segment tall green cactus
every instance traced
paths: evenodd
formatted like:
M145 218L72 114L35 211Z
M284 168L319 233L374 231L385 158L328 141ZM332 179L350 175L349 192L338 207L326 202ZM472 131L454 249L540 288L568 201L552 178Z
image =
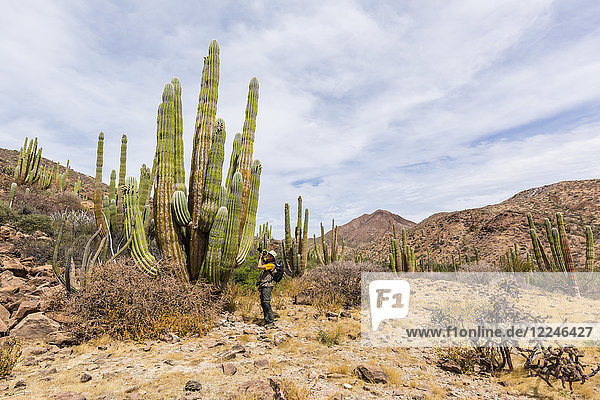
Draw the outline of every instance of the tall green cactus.
M108 228L102 210L103 195L102 184L103 151L104 137L103 132L100 132L98 138L96 168L95 184L94 195L94 211L97 227L100 231L101 234L107 233Z
M126 173L127 148L127 137L124 133L121 138L120 161L119 176L118 185L119 189L125 185Z
M11 185L10 189L9 198L9 202L8 204L9 208L13 208L12 207L16 193L17 187L17 183L15 182L14 181Z
M592 230L590 226L586 226L586 265L585 267L586 271L590 272L594 271L594 251L593 234Z
M110 178L109 189L109 198L111 201L114 200L116 201L116 171L113 169L111 172Z
M167 83L163 91L162 102L158 108L157 127L157 168L154 186L154 211L157 234L157 243L166 262L172 264L178 276L185 281L189 280L185 265L185 257L175 227L171 211L171 201L174 191L174 133L175 129L174 122L174 101L175 91L172 83Z

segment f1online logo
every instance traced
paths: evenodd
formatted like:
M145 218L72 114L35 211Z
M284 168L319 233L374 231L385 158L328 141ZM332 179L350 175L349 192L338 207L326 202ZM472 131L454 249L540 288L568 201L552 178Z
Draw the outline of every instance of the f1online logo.
M410 284L404 280L375 280L369 283L370 315L371 313L372 330L377 330L381 322L386 319L397 319L407 317L409 309L410 289Z

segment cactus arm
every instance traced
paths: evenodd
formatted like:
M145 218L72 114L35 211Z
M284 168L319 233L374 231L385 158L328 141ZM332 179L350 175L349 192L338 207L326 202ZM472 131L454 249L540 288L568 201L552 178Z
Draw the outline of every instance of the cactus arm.
M121 139L120 158L119 178L118 183L119 188L125 185L126 171L127 148L127 138L126 134L123 134Z
M255 134L256 120L258 109L259 86L257 78L253 77L249 83L249 87L247 103L242 133L242 142L240 150L239 164L237 169L242 175L243 185L240 230L242 229L245 223L249 201L249 196L251 188L251 168L253 153L253 146Z
M580 291L578 283L571 251L566 232L563 218L562 213L557 213L556 216L559 234L560 242L560 246L563 254L565 267L569 276L569 280L574 291L574 296L580 298Z
M116 200L116 171L113 169L111 172L110 178L109 191L109 198L112 202L112 200Z
M206 256L203 263L202 275L211 278L211 281L217 281L217 275L220 271L222 263L222 253L225 237L225 230L228 219L227 207L222 206L218 210L213 224L209 233L209 237Z
M248 213L241 237L238 253L236 257L236 264L241 265L245 260L252 246L253 242L256 225L256 216L258 204L260 181L260 176L262 171L262 167L259 160L255 160L252 165L251 180L251 188L247 212Z
M242 141L242 137L241 133L237 133L234 137L233 144L233 149L230 158L230 163L227 175L225 187L229 187L234 173L236 172L239 160L240 150Z
M203 203L200 210L199 229L203 232L209 232L219 207L218 204L221 186L222 174L222 169L224 157L224 145L226 134L224 120L220 118L215 121L212 134L212 142L208 161L206 171L203 196Z
M177 224L181 227L187 227L191 221L191 217L188 210L187 205L187 199L183 191L178 190L173 193L173 196L171 204L174 217Z
M242 198L241 198L243 186L242 181L242 175L236 171L232 180L228 195L228 204L227 208L228 212L223 248L221 270L218 275L218 281L223 282L227 281L231 272L235 266L235 257L238 250L239 224L241 209Z
M216 114L218 95L219 73L219 48L217 40L212 40L209 47L209 55L205 57L195 127L189 184L188 207L192 216L192 228L190 233L189 258L189 275L192 280L196 279L201 268L208 240L208 234L199 230L200 220L200 213L203 200L203 187L211 142L211 134Z
M181 85L180 81L176 76L171 81L174 87L175 92L174 103L174 118L175 116L174 124L175 128L174 141L174 170L175 190L184 192L187 195L187 191L185 183L184 149L183 138L183 121L182 112L181 89Z

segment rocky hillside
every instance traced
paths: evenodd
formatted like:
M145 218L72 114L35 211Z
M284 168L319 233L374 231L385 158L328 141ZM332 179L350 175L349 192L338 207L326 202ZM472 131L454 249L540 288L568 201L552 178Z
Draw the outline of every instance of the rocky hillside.
M13 178L12 174L18 160L19 152L18 150L9 150L0 148L0 190L11 187L9 185L13 182ZM85 174L76 171L71 169L69 173L69 182L67 186L67 191L72 191L75 183L76 183L78 178L82 181L82 188L81 192L82 197L92 198L93 196L94 178ZM41 162L41 167L49 167L54 171L56 171L57 162L42 157ZM60 167L60 173L64 172L67 160L62 160ZM106 185L106 191L108 188ZM32 186L37 187L37 185Z
M585 225L591 225L596 240L595 247L597 253L600 249L598 243L600 236L600 180L567 181L525 190L498 204L473 209L435 214L408 229L410 244L415 247L416 255L425 255L428 248L433 260L440 262L446 261L453 255L458 256L458 250L473 257L477 248L482 260L493 261L506 252L516 242L523 254L527 251L533 254L526 214L532 213L539 234L549 253L549 248L545 239L543 224L544 218L550 218L555 226L555 212L563 213L576 265L582 266L585 258ZM388 254L389 237L382 236L375 244L362 246L373 254L378 254L382 262Z

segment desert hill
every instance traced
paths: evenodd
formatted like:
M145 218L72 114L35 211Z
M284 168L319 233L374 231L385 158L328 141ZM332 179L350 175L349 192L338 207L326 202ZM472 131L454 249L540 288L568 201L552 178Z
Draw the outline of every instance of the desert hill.
M440 262L446 261L453 255L457 256L459 249L463 255L467 253L473 258L476 248L479 252L482 260L494 261L516 243L523 255L527 251L533 254L526 214L532 213L539 236L548 251L543 222L544 218L548 218L556 225L554 216L556 212L562 212L565 219L565 223L576 265L582 265L585 258L585 226L590 225L596 238L595 249L599 251L598 240L600 233L600 179L592 180L566 181L522 191L501 203L473 209L435 214L408 229L409 243L414 246L417 257L426 254L428 248L432 258ZM384 261L388 254L389 234L379 238L375 244L358 246L380 256L380 261Z
M364 214L356 218L345 224L338 227L338 237L343 238L347 246L354 248L366 245L376 241L383 236L392 231L392 226L396 225L396 229L409 228L417 224L389 211L379 209L370 214ZM331 236L331 229L325 234L327 242Z

